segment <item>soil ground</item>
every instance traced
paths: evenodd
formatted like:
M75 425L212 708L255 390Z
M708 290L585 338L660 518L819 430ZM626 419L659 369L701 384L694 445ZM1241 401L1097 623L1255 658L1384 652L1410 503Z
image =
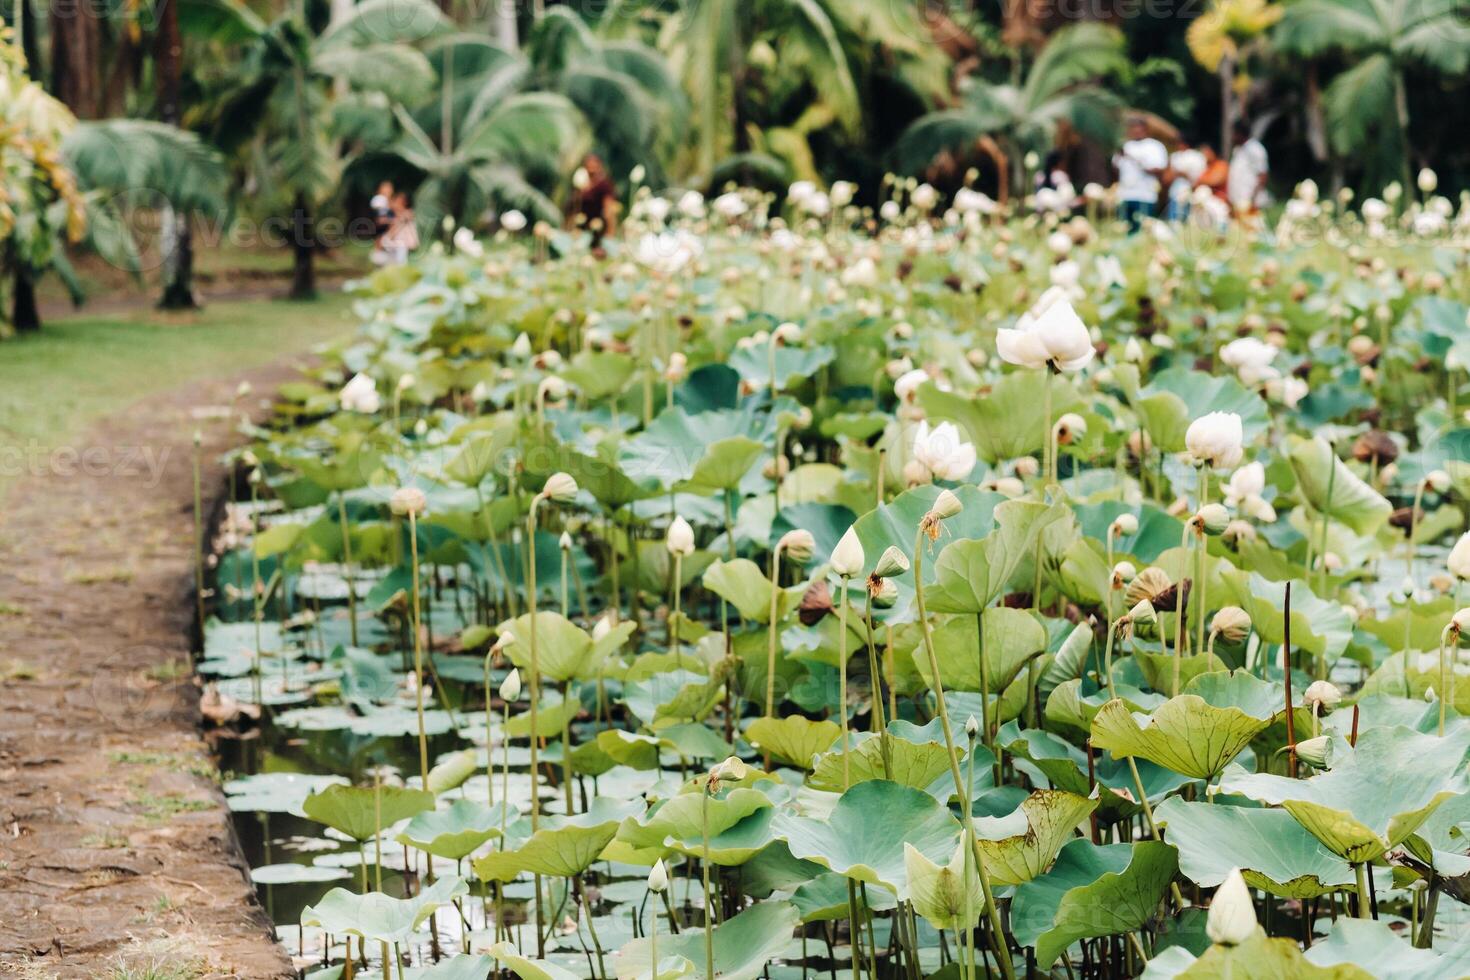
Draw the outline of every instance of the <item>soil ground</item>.
M199 688L191 668L190 638L193 621L193 432L202 432L206 495L224 486L219 454L236 442L237 385L250 380L255 404L293 373L284 363L174 387L104 417L9 488L0 511L0 975L98 980L291 977L295 975L258 904L200 727Z

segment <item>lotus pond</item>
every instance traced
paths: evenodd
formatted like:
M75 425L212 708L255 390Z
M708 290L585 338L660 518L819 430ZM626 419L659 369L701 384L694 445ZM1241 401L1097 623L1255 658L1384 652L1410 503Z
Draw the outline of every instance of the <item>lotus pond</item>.
M353 285L361 330L280 397L270 422L251 431L209 560L212 597L200 669L228 778L225 787L263 899L305 977L522 978L828 978L1470 976L1470 745L1466 507L1470 502L1470 426L1461 404L1470 357L1466 221L1423 222L1449 202L1401 203L1370 225L1303 189L1278 224L1249 232L1158 225L1127 237L1100 204L1086 217L1001 217L968 196L945 214L898 188L883 216L735 189L716 200L643 196L605 255L546 227L480 242L471 237Z

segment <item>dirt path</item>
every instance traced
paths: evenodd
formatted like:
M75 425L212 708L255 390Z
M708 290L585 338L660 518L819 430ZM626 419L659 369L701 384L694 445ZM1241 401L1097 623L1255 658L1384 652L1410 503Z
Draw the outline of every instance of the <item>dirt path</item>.
M257 903L199 726L198 690L188 664L192 605L192 432L203 430L207 490L223 485L215 458L234 441L232 422L196 409L228 406L240 380L249 379L260 393L292 375L282 366L167 391L97 425L71 449L37 461L0 506L0 975L106 980L118 976L278 978L295 975ZM179 973L146 973L140 968L163 963Z

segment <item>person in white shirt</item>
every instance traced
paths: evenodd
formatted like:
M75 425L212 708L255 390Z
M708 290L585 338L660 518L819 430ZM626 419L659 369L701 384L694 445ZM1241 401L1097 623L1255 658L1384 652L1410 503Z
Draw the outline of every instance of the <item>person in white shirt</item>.
M1159 141L1149 136L1147 123L1141 116L1129 118L1127 125L1128 139L1114 157L1113 162L1118 171L1118 183L1121 217L1128 223L1130 233L1138 230L1144 216L1152 214L1159 198L1160 180L1170 161L1166 147Z
M1252 136L1249 125L1242 120L1236 122L1233 131L1234 148L1230 159L1226 198L1237 215L1244 216L1256 213L1261 206L1269 170L1268 154L1262 143Z

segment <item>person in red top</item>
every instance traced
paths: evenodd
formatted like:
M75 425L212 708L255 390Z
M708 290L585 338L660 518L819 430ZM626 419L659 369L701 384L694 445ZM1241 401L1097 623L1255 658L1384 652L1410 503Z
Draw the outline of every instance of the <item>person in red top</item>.
M593 249L598 248L604 235L615 235L620 206L617 197L616 187L600 158L590 153L583 161L582 167L587 179L575 192L568 217L569 223L583 225L591 232Z

